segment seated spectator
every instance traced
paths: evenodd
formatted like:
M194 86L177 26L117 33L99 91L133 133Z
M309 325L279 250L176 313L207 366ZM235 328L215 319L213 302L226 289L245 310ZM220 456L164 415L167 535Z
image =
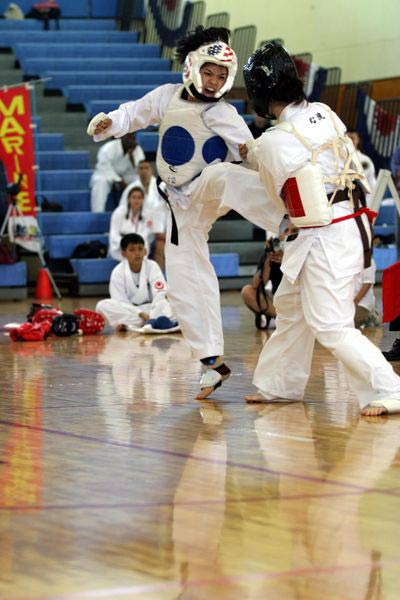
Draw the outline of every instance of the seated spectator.
M24 15L21 9L18 5L14 3L10 3L6 9L3 15L5 19L19 20L23 20L24 19Z
M357 131L352 129L348 129L346 133L352 140L365 174L367 180L372 193L376 185L376 176L375 167L373 161L365 154L360 151L360 136ZM369 196L367 195L367 201Z
M383 351L382 353L386 359L391 362L394 361L400 361L400 338L396 338L394 341L391 349L387 351ZM391 322L389 327L390 331L400 331L400 323L398 317L395 321Z
M374 260L372 258L371 266L363 270L359 277L358 284L356 288L357 292L354 301L356 307L355 318L355 325L357 328L372 327L376 327L380 325L382 321L381 316L376 306L376 300L374 294L373 287L375 282L376 270L376 265Z
M111 219L109 237L109 256L117 260L122 260L120 245L121 240L124 235L130 233L138 233L144 240L146 252L149 252L152 240L154 236L156 225L153 225L152 217L152 213L144 209L144 193L141 187L136 186L131 188L126 200L126 204L120 206L113 211Z
M96 311L100 312L117 331L139 331L143 326L147 326L151 329L157 327L165 332L178 329L178 325L173 316L172 310L167 298L167 289L164 277L157 263L146 258L146 251L144 239L135 232L122 237L120 247L124 260L112 270L109 289L110 299L101 300L96 307Z
M126 205L126 201L130 190L134 187L142 187L145 195L144 209L151 212L154 228L157 231L151 251L152 256L164 272L165 268L165 259L164 255L165 241L165 235L169 210L166 202L159 194L157 186L156 178L153 174L152 166L149 160L145 159L138 164L138 178L134 180L131 184L127 186L121 196L120 205Z
M242 298L246 305L255 315L255 326L259 329L266 330L271 323L271 320L276 318L276 312L273 303L273 297L279 285L282 278L282 273L280 269L280 265L283 257L283 248L280 238L270 238L265 243L265 248L263 254L260 259L256 272L252 279L251 283L244 286L241 291Z
M59 19L61 15L61 10L58 4L55 0L46 0L42 2L35 3L26 15L26 18L33 18L41 20L44 22L44 29L49 31L49 23L50 19L55 19L56 29L60 30Z
M394 151L391 157L391 171L394 182L397 188L400 189L400 146L398 146Z
M133 133L129 133L118 139L112 140L102 145L98 153L96 165L90 181L91 195L91 210L94 212L105 212L107 198L116 184L120 192L130 183L134 181L137 177L137 167L140 161L145 159L145 155L141 147L137 144L136 139Z

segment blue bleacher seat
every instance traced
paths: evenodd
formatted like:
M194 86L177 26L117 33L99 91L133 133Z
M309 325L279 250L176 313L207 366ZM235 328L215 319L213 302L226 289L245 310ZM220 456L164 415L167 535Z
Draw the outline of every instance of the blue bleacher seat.
M92 172L93 171L84 169L86 170L78 170L68 171L70 170L39 171L40 183L40 189L43 193L47 190L89 190L89 183Z
M138 39L138 33L127 31L92 31L88 30L84 32L80 31L67 30L63 31L46 31L42 30L29 32L29 44L37 43L54 44L98 43L106 44L113 43L124 43L128 44L137 43ZM16 44L25 42L27 37L24 31L13 30L15 31L2 31L0 38L0 48L14 48Z
M95 21L105 19L110 20L116 18L118 1L116 0L92 0L89 2L81 0L58 0L58 5L60 6L62 17L59 21L66 22L74 20L77 18L88 18L84 20ZM18 5L24 14L29 11L34 3L32 0L18 0ZM139 5L136 9L134 14L135 18L140 18L143 13L143 0L134 3ZM9 3L9 0L0 0L0 14L3 14ZM36 22L36 19L28 19L28 21ZM74 19L67 19L73 17Z
M90 211L90 193L88 189L78 190L67 190L69 191L54 189L56 190L49 190L37 191L39 199L43 196L47 198L49 202L54 202L60 204L65 212Z
M214 267L217 277L233 277L239 275L239 255L236 253L222 253L220 254L211 254L210 257L211 262Z
M17 262L17 263L9 265L0 264L0 287L23 287L27 285L27 266L25 262Z
M117 0L91 0L91 15L94 17L115 17L117 12L117 4L118 4Z
M36 156L39 165L42 170L53 170L76 169L89 169L89 153L86 151L39 151Z
M245 111L246 102L243 100L233 99L229 99L228 97L227 102L234 106L239 114L243 114Z
M396 218L397 210L395 204L391 205L384 205L380 206L378 214L374 224L374 236L386 236L395 235L396 225Z
M64 148L64 134L60 133L36 133L35 137L37 144L38 150L43 152L47 151L62 151Z
M93 240L98 240L108 246L108 236L99 234L87 234L65 235L58 235L44 236L45 242L45 246L49 253L49 257L53 259L70 258L77 245Z
M396 218L396 207L393 203L393 205L384 205L380 206L377 218L374 225L384 225L382 224L390 225L394 225Z
M158 132L151 132L141 131L136 133L136 139L138 143L142 148L145 153L155 153L157 149L158 144L159 136Z
M130 70L131 71L167 71L170 69L171 59L149 58L138 59L132 58L110 58L102 53L101 57L93 58L87 58L79 62L79 71L106 71L115 72L119 70L124 71ZM25 75L34 76L44 76L44 73L49 70L72 70L77 69L77 61L73 58L55 58L51 57L45 58L34 58L26 57L21 62L21 67Z
M395 234L395 225L387 225L385 224L380 226L374 225L373 229L374 235L375 236L379 236L383 237L396 235Z
M111 213L101 213L83 212L79 212L67 212L51 213L49 212L40 214L40 224L43 235L83 234L91 234L98 233L103 234L109 232Z
M22 43L16 43L14 46L14 52L19 61L24 72L26 72L24 66L24 60L28 58L45 58L49 56L63 58L74 58L83 62L87 58L94 58L105 55L111 58L155 58L160 56L160 46L153 44L138 44L110 43L106 45L99 43L90 44L78 43L72 44Z
M373 248L373 257L376 264L377 270L383 270L397 261L397 249L394 245L386 247L377 247Z
M41 118L37 116L32 116L31 119L32 124L34 127L34 131L35 133L39 133L40 132L41 124Z
M91 19L87 18L83 19L65 19L61 18L59 21L60 29L62 31L68 31L72 30L77 31L112 31L116 29L116 23L114 19ZM8 19L0 19L0 31L43 31L43 22L35 19L14 20ZM56 29L53 19L50 23L50 31ZM0 7L0 13L2 12ZM31 8L32 3L30 3Z
M79 283L107 283L109 282L112 271L119 262L110 258L104 259L71 259L70 262L75 273L78 275Z
M135 100L140 98L153 90L158 85L149 85L145 86L141 85L115 86L91 86L81 85L79 86L67 86L63 89L63 93L66 98L68 103L73 104L85 104L89 101L94 100L113 100L117 99L119 104L131 100Z
M167 83L179 83L183 80L181 72L161 71L136 71L132 69L128 71L123 71L119 70L114 72L94 70L92 71L61 71L51 70L43 72L43 78L51 77L51 80L44 83L45 89L61 89L67 86L101 86L140 85L149 85L158 86Z

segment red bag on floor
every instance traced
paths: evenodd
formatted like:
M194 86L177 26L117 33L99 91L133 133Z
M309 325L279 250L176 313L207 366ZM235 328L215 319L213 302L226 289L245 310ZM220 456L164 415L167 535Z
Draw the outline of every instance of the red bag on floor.
M50 321L44 321L35 324L27 322L21 325L17 328L11 329L9 333L10 337L13 341L42 341L46 339L50 334L52 325Z
M54 308L50 308L52 309L41 309L39 310L32 316L31 321L33 324L38 323L40 323L44 321L48 321L52 323L54 318L62 314L61 310Z
M79 319L79 328L84 335L89 335L94 334L103 330L105 325L105 320L103 316L98 312L82 308L84 309L77 309L73 312Z

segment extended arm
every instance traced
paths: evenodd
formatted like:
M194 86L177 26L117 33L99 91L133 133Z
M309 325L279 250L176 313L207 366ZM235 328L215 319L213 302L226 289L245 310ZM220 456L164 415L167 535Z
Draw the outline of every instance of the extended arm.
M121 137L127 133L143 129L151 125L159 125L174 91L177 87L172 84L166 84L155 89L138 100L121 104L118 109L107 114L101 113L93 118L89 124L87 132L94 137L94 141L102 141L112 136L117 137Z

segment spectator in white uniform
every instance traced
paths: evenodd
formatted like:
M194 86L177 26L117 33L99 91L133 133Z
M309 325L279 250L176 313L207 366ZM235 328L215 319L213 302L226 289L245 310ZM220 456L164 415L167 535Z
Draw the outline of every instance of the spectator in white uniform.
M205 398L231 374L223 360L224 346L218 280L210 260L207 242L209 231L216 219L233 209L263 229L277 231L285 211L268 200L256 172L238 165L218 162L240 159L238 145L252 138L249 129L234 107L228 104L222 97L232 87L237 67L236 55L228 45L229 31L224 28L198 28L178 42L177 53L181 62L185 61L182 85L167 84L157 88L137 101L125 103L107 115L100 113L89 123L88 132L98 142L112 135L117 136L153 125L159 125L160 139L157 154L157 172L166 185L169 201L174 209L169 218L166 242L166 266L170 301L179 320L184 337L191 347L193 356L201 360L206 369L201 379L198 398Z
M121 253L124 259L112 272L109 286L110 298L100 301L95 309L102 314L117 331L138 331L147 325L151 328L158 327L164 331L175 331L179 329L167 297L167 286L163 275L157 263L146 258L146 250L143 238L135 233L124 235L121 241Z
M132 188L138 186L143 188L145 200L144 203L144 209L152 214L153 229L156 232L151 251L152 258L157 262L162 270L165 271L165 236L169 211L167 203L160 195L158 191L156 178L153 174L152 166L149 160L145 159L138 164L138 178L126 187L120 199L120 206L126 204L126 200L129 192Z
M370 327L376 327L380 325L382 321L381 316L377 307L374 291L374 287L376 276L376 265L374 260L372 258L370 267L366 268L358 278L356 285L356 289L357 293L354 299L354 302L356 306L355 319L355 325L357 328Z
M137 178L137 167L140 161L144 159L145 155L142 148L137 143L134 134L130 133L123 136L119 139L108 142L101 147L98 153L96 165L90 181L91 195L91 208L92 212L105 212L107 199L114 185L118 185L120 191Z
M125 205L120 205L113 213L111 219L109 237L109 248L108 253L110 257L116 260L122 260L120 244L122 237L129 233L136 233L143 237L145 244L146 252L149 253L152 241L154 237L157 227L153 220L153 215L151 211L144 208L144 193L141 187L136 186L130 189Z
M370 157L365 154L359 149L360 145L360 136L357 131L352 129L348 129L347 134L352 140L362 166L370 188L372 194L376 185L376 173L374 164ZM367 193L367 204L371 195Z
M400 379L375 345L354 326L354 299L357 279L370 262L370 235L366 218L370 210L363 206L362 188L356 182L366 180L351 141L345 134L345 126L327 105L307 102L292 59L281 45L269 43L255 51L244 68L245 81L248 93L258 114L278 118L278 124L266 132L257 140L241 148L241 154L252 153L260 171L260 176L270 197L287 208L291 220L299 229L297 239L286 243L281 269L284 275L273 301L277 312L276 329L263 348L252 380L259 393L245 397L248 402L286 402L302 400L310 373L314 343L316 339L341 362L358 400L363 415L372 416L400 411Z

